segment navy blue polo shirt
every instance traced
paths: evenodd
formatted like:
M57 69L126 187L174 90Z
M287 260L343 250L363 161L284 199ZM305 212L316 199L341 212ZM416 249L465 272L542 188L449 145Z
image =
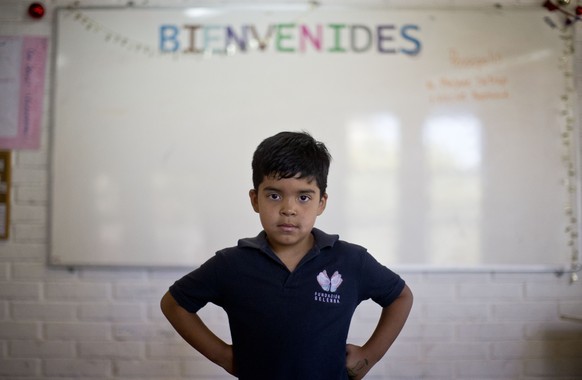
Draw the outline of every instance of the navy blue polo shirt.
M231 332L235 362L239 378L243 380L348 380L345 366L346 352L345 348L350 322L357 305L363 300L371 299L383 307L392 303L404 289L404 282L398 275L379 263L362 247L340 240L337 235L329 235L317 229L313 229L315 244L291 273L268 245L264 231L254 238L241 239L236 247L223 249L197 269L175 282L170 288L170 293L182 307L190 312L196 312L209 302L222 307L227 313Z

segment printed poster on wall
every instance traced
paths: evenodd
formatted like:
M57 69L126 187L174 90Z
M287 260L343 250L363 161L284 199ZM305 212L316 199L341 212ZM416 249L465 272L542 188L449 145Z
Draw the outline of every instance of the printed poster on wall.
M42 118L46 60L48 39L44 37L26 36L0 36L0 149L37 149L40 145L40 126Z

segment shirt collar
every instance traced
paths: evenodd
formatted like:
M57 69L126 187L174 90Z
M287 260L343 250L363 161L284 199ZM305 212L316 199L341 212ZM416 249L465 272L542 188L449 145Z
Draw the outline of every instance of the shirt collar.
M266 252L270 251L270 249L267 240L265 231L261 231L256 237L240 239L238 242L238 247L242 248L247 247L261 250ZM321 250L328 247L332 247L339 238L339 235L334 235L328 234L316 228L313 228L312 231L315 241L315 246Z

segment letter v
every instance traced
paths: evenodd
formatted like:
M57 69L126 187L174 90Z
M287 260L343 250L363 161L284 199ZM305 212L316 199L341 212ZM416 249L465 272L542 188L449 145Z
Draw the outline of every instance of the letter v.
M269 41L272 36L275 29L274 25L270 24L268 27L267 31L264 38L260 38L256 30L255 25L251 25L250 28L252 36L258 43L259 49L262 51L264 51L268 45Z

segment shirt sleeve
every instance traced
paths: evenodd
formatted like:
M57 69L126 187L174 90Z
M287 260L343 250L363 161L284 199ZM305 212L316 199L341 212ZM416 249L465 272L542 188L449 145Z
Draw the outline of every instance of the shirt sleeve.
M375 258L366 251L363 255L363 261L362 266L360 296L361 300L371 299L382 307L390 305L400 294L404 288L405 284L404 280L397 274L378 262Z
M198 268L178 280L170 287L169 292L181 307L192 313L197 312L209 302L218 304L220 296L220 278L216 275L219 258L215 255Z

